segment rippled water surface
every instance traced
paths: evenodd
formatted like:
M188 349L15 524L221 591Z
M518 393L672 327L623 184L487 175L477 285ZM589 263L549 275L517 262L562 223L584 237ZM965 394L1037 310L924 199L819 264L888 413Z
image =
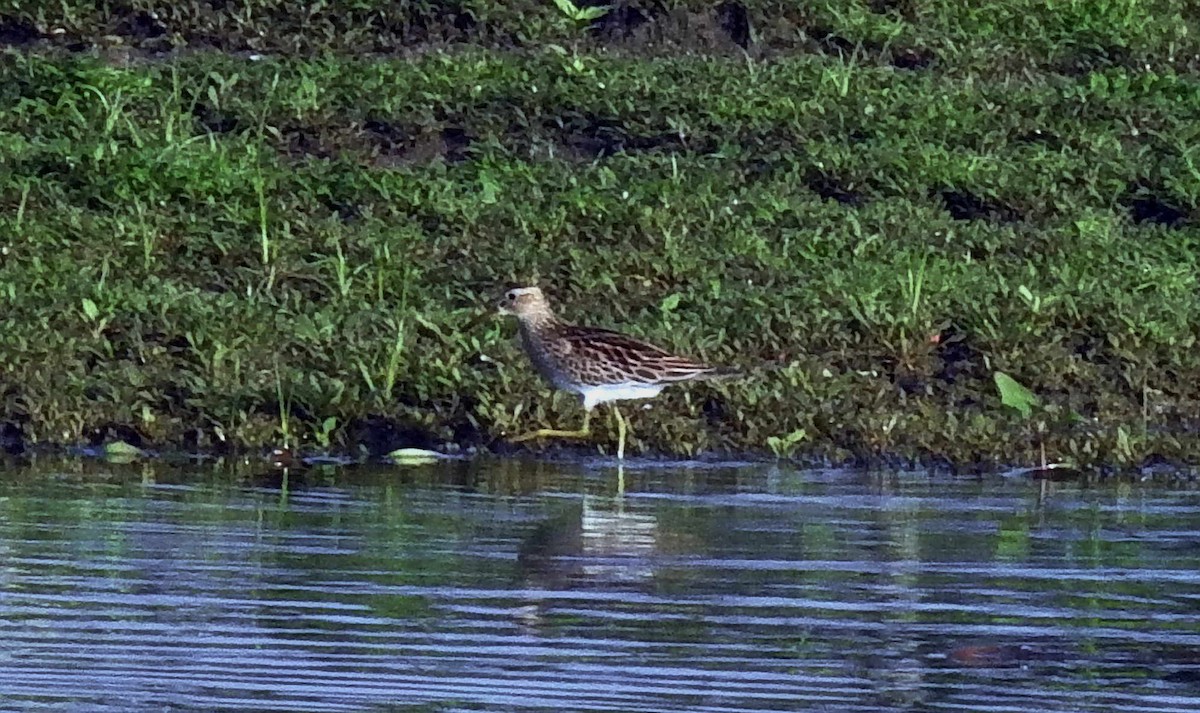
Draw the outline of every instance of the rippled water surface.
M8 467L0 475L0 708L8 710L520 711L1196 711L1200 704L1200 494L1180 485L1046 483L1017 478L799 471L773 467L631 466L622 497L611 466L484 461L402 469L315 469L289 474L285 493L278 473L81 463Z

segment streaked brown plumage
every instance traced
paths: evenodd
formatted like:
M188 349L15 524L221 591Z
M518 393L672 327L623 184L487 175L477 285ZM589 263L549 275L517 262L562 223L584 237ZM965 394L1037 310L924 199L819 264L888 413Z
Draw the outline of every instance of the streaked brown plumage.
M697 378L714 373L717 369L684 357L672 354L656 346L614 331L573 325L557 322L536 331L530 329L532 341L536 341L572 381L587 385L633 382L645 384L669 383Z
M540 289L535 286L510 289L499 302L499 312L518 317L523 346L537 370L557 388L581 394L585 410L584 427L577 431L563 431L544 429L513 439L520 440L544 436L583 437L587 435L590 412L597 404L619 400L653 398L668 384L684 381L723 377L735 374L734 370L711 366L669 352L654 345L611 330L579 326L566 323L556 317ZM614 406L618 418L619 434L618 458L623 458L626 423Z

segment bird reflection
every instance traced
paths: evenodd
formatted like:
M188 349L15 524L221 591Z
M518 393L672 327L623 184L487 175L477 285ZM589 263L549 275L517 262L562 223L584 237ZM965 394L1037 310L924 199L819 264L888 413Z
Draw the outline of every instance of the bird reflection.
M632 509L623 497L601 498L585 495L582 500L566 507L553 517L540 523L521 545L518 556L522 581L530 589L638 589L649 583L655 573L653 558L659 547L658 522L653 514Z

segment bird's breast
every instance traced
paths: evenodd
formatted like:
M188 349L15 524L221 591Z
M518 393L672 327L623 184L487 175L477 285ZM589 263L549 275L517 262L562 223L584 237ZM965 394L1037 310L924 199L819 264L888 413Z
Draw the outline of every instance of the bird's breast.
M520 333L524 349L536 370L546 379L559 389L574 390L574 380L571 376L569 366L547 348L543 340L537 335L526 329L522 329Z
M664 388L665 384L650 384L633 382L593 385L584 385L577 388L578 392L582 395L585 409L590 409L601 403L623 400L648 399L657 396Z

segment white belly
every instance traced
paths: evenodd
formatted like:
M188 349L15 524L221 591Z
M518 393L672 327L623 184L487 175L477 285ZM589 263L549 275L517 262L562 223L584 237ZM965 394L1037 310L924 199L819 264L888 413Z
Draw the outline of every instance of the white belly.
M583 405L586 410L590 410L599 404L611 401L653 398L661 392L665 385L658 384L625 383L594 386L580 386L576 388L583 398Z

